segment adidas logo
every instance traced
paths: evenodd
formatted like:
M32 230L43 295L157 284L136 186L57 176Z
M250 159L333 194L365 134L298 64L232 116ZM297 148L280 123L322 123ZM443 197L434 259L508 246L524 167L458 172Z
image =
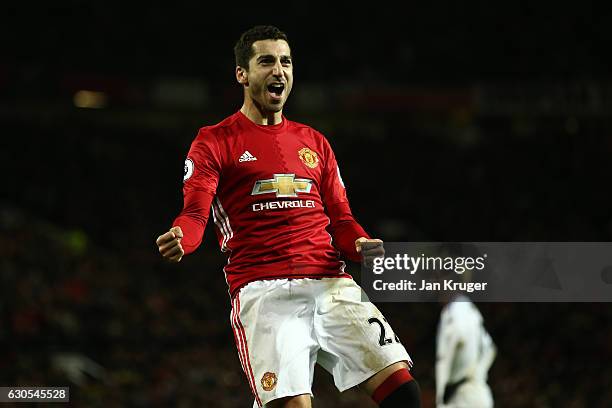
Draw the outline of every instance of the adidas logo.
M249 151L246 151L240 156L239 161L240 162L255 161L258 159L252 155Z

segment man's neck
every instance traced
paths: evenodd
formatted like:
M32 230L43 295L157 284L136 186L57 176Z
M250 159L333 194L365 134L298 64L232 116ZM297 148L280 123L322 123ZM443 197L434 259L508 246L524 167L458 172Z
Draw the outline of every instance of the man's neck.
M270 112L264 111L254 103L246 100L240 110L247 118L256 124L261 125L274 125L278 124L282 122L282 110L277 112Z

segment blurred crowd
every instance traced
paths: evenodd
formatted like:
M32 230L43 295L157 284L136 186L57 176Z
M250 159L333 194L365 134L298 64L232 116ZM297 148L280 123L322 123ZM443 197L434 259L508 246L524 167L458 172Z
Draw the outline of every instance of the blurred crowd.
M610 37L612 24L593 4L549 5L530 2L489 3L480 8L454 2L401 5L317 7L309 2L291 0L280 8L236 13L233 3L225 13L204 2L177 2L171 5L59 1L34 7L26 1L5 6L0 16L3 57L0 61L0 171L3 175L0 201L0 386L71 386L71 407L250 407L252 398L238 359L229 322L230 302L222 269L225 264L210 224L201 248L177 265L162 263L154 242L167 229L182 207L183 161L199 126L215 124L239 109L242 98L234 79L232 48L242 30L272 20L289 34L295 64L296 84L284 112L289 119L311 125L326 135L334 148L355 216L370 234L388 241L612 241L609 186L612 169L612 101ZM489 376L497 407L571 408L612 407L612 308L606 303L483 303L479 306L499 352ZM436 328L442 305L432 303L386 303L379 306L413 358L425 408L434 406L434 359ZM317 367L314 389L316 407L375 407L368 397L354 389L339 395L329 375ZM359 281L358 265L348 267Z
M224 261L209 225L202 248L176 266L161 262L153 240L168 227L181 206L182 162L196 128L173 130L127 130L91 123L75 113L69 125L52 121L44 126L12 120L3 122L15 137L11 150L0 151L4 173L15 175L5 180L0 203L0 343L0 382L4 385L70 385L72 406L95 407L201 406L220 407L249 406L252 398L239 364L229 323L229 299L222 271ZM612 224L603 190L611 165L608 158L612 148L606 123L582 122L579 135L568 132L561 121L534 121L530 135L516 132L516 123L506 118L431 125L424 119L396 120L347 130L327 117L307 121L327 134L336 151L356 217L373 234L390 241L528 241L610 241ZM612 360L612 310L608 304L480 304L486 324L500 351L489 377L498 407L603 407L612 405L612 372L606 362ZM379 305L415 360L414 373L422 386L424 407L433 407L435 334L440 304L383 304ZM328 374L318 369L314 387L315 403L320 407L373 407L368 398L356 390L338 395ZM358 280L360 271L353 264L351 270ZM203 125L215 118L202 118Z
M1 314L2 318L0 366L2 384L13 385L70 386L72 406L95 407L203 406L226 407L250 406L250 393L241 371L228 321L229 303L217 262L207 262L203 256L180 267L172 267L155 263L153 249L150 262L133 263L95 245L83 231L63 229L2 202L0 209L0 242L2 290ZM612 404L612 374L606 362L612 359L612 330L609 326L612 310L607 304L479 304L499 351L498 357L489 375L497 407L604 407ZM415 361L414 374L421 384L425 406L433 407L434 393L434 341L440 304L384 304L380 305ZM357 390L338 395L328 374L318 369L314 389L316 405L322 407L374 406Z

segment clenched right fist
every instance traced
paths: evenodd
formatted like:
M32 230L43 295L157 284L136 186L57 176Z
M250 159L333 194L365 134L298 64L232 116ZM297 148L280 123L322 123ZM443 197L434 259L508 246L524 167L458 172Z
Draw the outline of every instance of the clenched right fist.
M180 243L183 236L182 229L178 226L174 226L167 232L159 236L156 241L159 251L163 258L171 262L180 262L184 254L184 251Z

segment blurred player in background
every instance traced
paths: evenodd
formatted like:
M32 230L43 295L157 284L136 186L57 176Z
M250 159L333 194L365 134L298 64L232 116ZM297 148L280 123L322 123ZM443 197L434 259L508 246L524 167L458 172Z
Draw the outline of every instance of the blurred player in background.
M466 295L456 295L450 302L445 305L442 311L438 329L436 359L436 404L438 408L488 408L493 407L493 400L491 391L487 383L487 373L496 355L496 348L489 334L484 328L482 316L477 308Z
M310 407L314 364L318 363L333 375L335 385L341 391L358 385L382 407L420 407L419 388L409 372L410 357L378 309L369 302L361 302L361 289L344 270L341 254L352 260L368 262L384 254L383 241L371 238L353 218L333 151L323 135L310 127L286 119L281 112L293 86L293 61L286 35L273 26L257 26L243 33L234 49L236 60L236 78L244 91L244 102L240 110L216 125L202 128L192 144L185 163L184 186L184 207L170 229L156 240L163 258L176 262L199 247L211 207L221 250L228 254L228 263L224 269L232 303L231 321L240 360L255 399L254 406ZM318 56L323 68L326 58Z

